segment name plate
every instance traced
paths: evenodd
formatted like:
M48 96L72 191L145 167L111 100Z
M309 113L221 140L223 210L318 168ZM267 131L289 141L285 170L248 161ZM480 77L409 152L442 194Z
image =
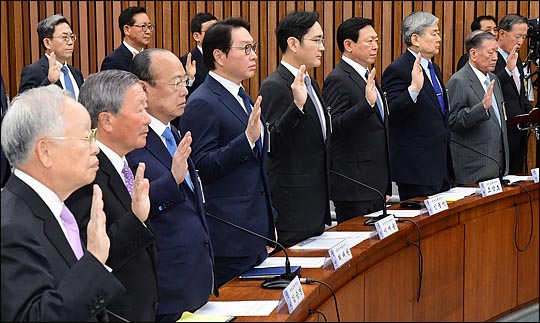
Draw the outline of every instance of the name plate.
M386 216L386 217L376 222L375 223L375 227L379 236L381 240L398 231L398 229L394 216Z
M533 168L535 169L531 169L531 173L533 178L534 183L539 183L539 168Z
M328 252L333 264L334 268L334 269L338 269L340 267L345 263L352 259L352 255L350 249L347 244L345 240L343 240L337 244L331 248L330 248Z
M291 314L301 302L305 296L298 276L296 276L283 291L282 293L288 308L289 314Z
M439 195L429 199L424 200L424 205L425 203L429 215L432 215L442 211L448 209L448 205L443 195Z
M502 186L500 181L498 177L493 179L484 181L479 183L479 185L482 195L482 197L484 197L496 194L502 192Z

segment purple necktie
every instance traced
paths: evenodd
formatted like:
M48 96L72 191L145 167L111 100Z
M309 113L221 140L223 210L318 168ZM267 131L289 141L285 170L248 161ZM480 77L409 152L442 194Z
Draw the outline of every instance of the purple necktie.
M130 195L132 195L134 184L134 176L132 172L127 163L127 162L124 161L124 164L122 169L122 173L124 177L126 187Z
M77 223L73 215L68 208L64 204L60 217L64 224L65 230L66 228L69 243L78 261L83 255L83 251L80 239L79 230Z

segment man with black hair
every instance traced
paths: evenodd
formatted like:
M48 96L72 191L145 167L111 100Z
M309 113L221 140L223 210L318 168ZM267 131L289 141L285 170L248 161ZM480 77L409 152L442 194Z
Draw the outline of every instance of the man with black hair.
M497 26L496 18L490 15L483 15L475 18L471 24L471 32L476 30L487 31L491 33L495 36L497 36L498 27ZM457 65L456 70L457 71L463 67L467 63L469 59L469 53L467 52L462 55L458 61Z

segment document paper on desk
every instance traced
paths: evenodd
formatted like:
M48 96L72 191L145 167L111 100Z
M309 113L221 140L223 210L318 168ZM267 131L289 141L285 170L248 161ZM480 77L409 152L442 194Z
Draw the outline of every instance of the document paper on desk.
M269 316L277 306L279 302L278 300L264 300L262 301L210 301L195 312L196 314L211 315L238 316Z
M324 257L289 257L290 265L293 266L299 266L303 268L319 268L323 266L326 258ZM286 257L281 257L271 256L273 257L268 257L260 264L253 268L261 268L281 266L285 263Z
M351 248L359 243L364 240L369 239L372 235L372 231L325 231L322 235L310 238L303 241L289 248L295 250L327 250L331 248L343 240L347 240L347 245Z

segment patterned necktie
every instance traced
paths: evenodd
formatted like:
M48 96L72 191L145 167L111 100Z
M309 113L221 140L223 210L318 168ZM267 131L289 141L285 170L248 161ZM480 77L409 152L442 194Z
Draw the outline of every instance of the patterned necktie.
M126 161L124 161L124 164L122 169L122 173L124 177L126 187L130 195L132 195L134 184L134 176Z
M325 119L323 114L322 109L318 104L316 99L310 77L306 75L304 78L305 84L310 98L313 103L319 119L321 126L323 137L326 141L326 128Z
M519 72L517 70L517 66L512 72L512 77L516 86L518 93L520 93L521 88L520 83L520 79Z
M71 78L70 78L68 69L64 64L61 69L62 73L63 71L64 82L66 89L67 90L72 94L73 98L77 98L75 96L75 92L73 84L71 81Z
M173 156L177 148L177 145L171 130L169 127L166 127L164 133L163 131L163 136L165 139L167 148L171 156ZM189 169L188 169L185 174L184 181L189 187L192 191L194 191L194 187L191 178L190 179Z
M66 206L64 205L60 215L60 217L63 222L65 228L67 232L68 241L78 261L83 255L83 251L80 239L79 229L74 216Z
M492 92L492 110L494 111L499 123L500 126L501 124L501 119L498 108L497 102L494 95L494 92ZM488 76L485 81L484 83L486 87L486 91L490 84L490 80Z
M431 81L441 108L443 115L445 115L445 104L443 95L442 90L439 84L438 80L434 71L433 64L430 62L428 62L428 69L430 73Z
M250 98L249 96L242 87L240 87L238 95L242 98L242 99L249 118L249 116L252 111ZM261 138L260 136L256 143L256 146L260 154L261 152L262 154L262 147Z
M377 90L376 89L377 95L376 103L379 109L380 114L383 121L384 121L384 116L385 118L384 111L384 107L379 95L379 91ZM367 82L367 78L368 79L370 73L369 70L366 69L365 77Z

